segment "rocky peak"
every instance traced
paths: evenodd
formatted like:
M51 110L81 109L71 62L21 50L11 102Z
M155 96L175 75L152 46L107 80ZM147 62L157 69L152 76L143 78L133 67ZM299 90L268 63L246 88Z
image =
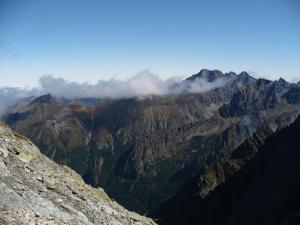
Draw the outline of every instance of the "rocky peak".
M238 80L241 81L248 83L250 82L254 82L256 79L249 75L250 74L245 71L244 71L239 74L238 75Z
M279 83L284 84L288 84L288 83L285 79L284 80L281 76L278 81Z
M280 96L287 92L291 89L293 85L288 82L282 78L280 78L280 79L273 82L271 86L271 93L275 94Z
M4 125L0 124L0 224L75 224L133 224L146 225L155 224L152 220L127 210L114 201L109 198L101 188L94 188L84 183L81 177L72 170L65 166L61 166L51 161L39 152L38 148L27 139L15 133Z
M236 79L238 75L234 72L232 71L228 73L225 73L225 76L230 77L228 78Z
M56 101L56 98L54 97L50 94L45 94L47 95L43 95L34 99L31 104L37 104L50 103Z
M279 80L272 82L274 83L274 87L281 90L287 89L290 85L291 84L282 78L278 79Z
M226 77L222 72L218 70L214 70L202 69L200 72L186 79L186 80L191 81L195 80L196 79L203 79L207 81L208 82L212 82L218 79L227 78L228 78L226 74Z

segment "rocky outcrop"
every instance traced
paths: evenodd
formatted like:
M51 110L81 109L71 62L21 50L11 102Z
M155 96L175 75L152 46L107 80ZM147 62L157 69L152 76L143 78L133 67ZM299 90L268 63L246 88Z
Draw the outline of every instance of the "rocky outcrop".
M40 153L37 147L26 138L17 134L2 124L0 124L0 224L66 224L70 225L73 224L127 224L146 225L155 224L152 220L127 210L114 201L109 198L101 188L94 188L84 183L81 177L72 170L65 166L61 166L53 162Z

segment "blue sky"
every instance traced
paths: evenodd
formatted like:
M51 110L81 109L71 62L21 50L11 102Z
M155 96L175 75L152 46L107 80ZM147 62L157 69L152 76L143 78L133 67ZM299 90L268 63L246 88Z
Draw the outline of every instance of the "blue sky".
M300 80L300 3L296 0L253 0L249 1L237 0L218 1L214 0L207 1L145 0L109 0L105 1L53 0L29 0L25 1L11 0L0 0L0 86L32 86L37 85L39 77L45 74L51 74L56 77L62 77L69 80L95 82L101 79L106 80L112 78L125 79L142 70L149 70L163 77L190 75L197 72L202 68L219 69L225 72L232 71L240 72L244 70L249 71L256 76L261 76L273 79L283 77L289 80Z

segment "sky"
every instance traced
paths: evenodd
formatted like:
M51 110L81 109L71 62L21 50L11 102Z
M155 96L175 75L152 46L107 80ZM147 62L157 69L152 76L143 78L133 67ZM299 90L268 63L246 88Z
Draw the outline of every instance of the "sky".
M113 79L126 80L145 70L164 78L175 76L189 76L204 68L221 70L225 72L233 71L238 72L247 71L254 76L275 79L282 77L289 81L300 81L300 2L296 0L221 0L184 0L180 1L172 0L97 0L28 0L24 1L16 0L0 0L0 87L6 86L29 87L37 86L40 77L47 75L72 81L95 83L99 80L106 80Z

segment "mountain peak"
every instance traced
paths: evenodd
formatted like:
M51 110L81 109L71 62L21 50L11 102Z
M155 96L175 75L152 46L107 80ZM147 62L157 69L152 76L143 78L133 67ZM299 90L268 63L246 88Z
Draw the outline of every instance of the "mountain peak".
M288 84L288 83L284 78L280 77L278 80L278 82L284 84Z
M251 82L257 80L254 78L245 71L244 71L239 74L238 75L238 80L240 80L246 82Z
M200 72L186 79L187 80L191 81L197 79L203 79L207 81L208 82L212 82L218 79L222 78L226 78L227 76L228 75L224 75L221 71L217 70L214 70L202 69Z
M41 96L40 96L34 99L31 104L42 103L46 103L51 102L56 100L57 99L50 94L46 94Z
M238 76L235 72L231 71L230 72L225 74L225 76L227 76L233 79L234 79Z

